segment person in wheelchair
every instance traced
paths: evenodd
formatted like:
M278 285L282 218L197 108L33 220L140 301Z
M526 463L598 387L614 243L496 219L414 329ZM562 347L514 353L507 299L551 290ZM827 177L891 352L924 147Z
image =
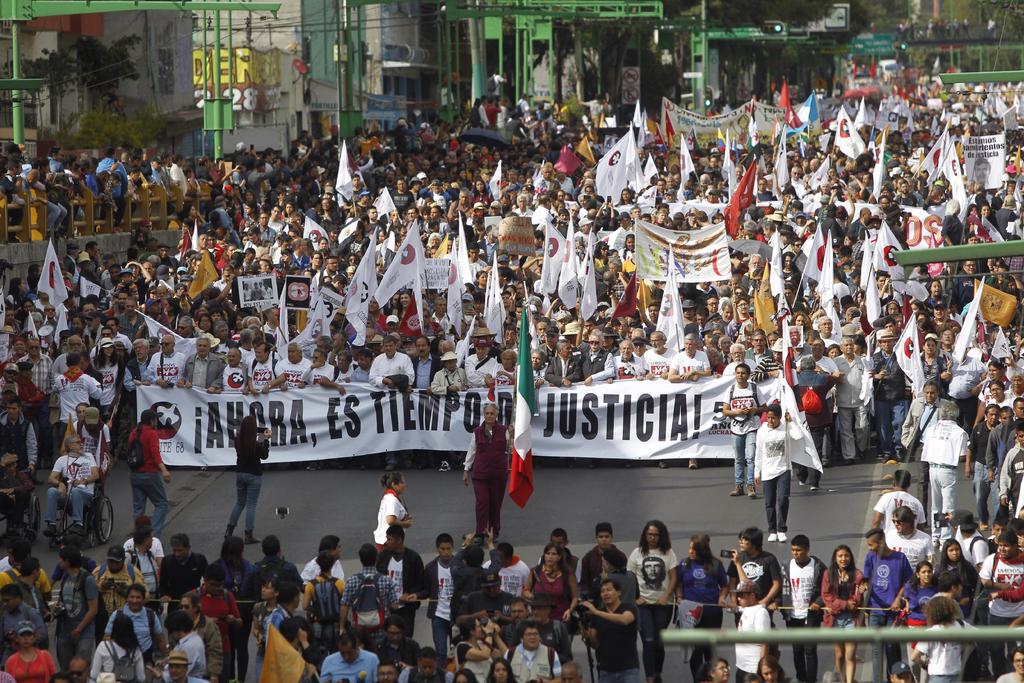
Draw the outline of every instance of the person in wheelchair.
M44 517L46 525L45 535L51 537L57 534L56 522L58 505L70 504L70 517L73 524L83 525L85 509L92 503L95 489L95 482L100 479L99 471L94 455L83 452L83 440L76 433L66 437L64 443L66 454L57 459L49 476L48 484L51 488L47 492L46 507Z
M0 513L6 520L6 533L10 534L22 530L25 525L25 514L33 487L32 481L28 472L19 469L18 455L14 453L8 453L0 457Z

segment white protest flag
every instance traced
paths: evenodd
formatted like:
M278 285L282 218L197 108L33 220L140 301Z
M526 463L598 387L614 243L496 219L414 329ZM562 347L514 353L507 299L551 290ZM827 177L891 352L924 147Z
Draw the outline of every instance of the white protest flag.
M598 162L595 174L595 181L597 193L602 199L610 197L613 202L617 202L623 189L627 187L628 179L629 153L632 147L632 132L627 132Z
M677 267L673 251L670 247L667 251L668 265L668 272L656 326L656 330L665 334L667 347L675 351L681 351L684 335L684 328L677 276Z
M1017 114L1018 110L1018 105L1015 103L1004 111L1002 115L1004 131L1017 130L1018 126Z
M645 183L649 184L653 183L653 180L659 173L654 161L653 155L648 155L642 174L644 178Z
M81 297L84 299L90 296L94 296L98 298L102 296L102 288L97 284L91 282L84 277L80 277L79 281Z
M278 325L275 331L275 344L278 352L282 354L285 353L289 340L289 326L286 302L287 288L283 287L281 293L278 305L279 310Z
M64 305L57 307L57 318L53 333L53 337L54 341L59 341L61 332L66 330L70 330L66 307Z
M928 174L928 183L931 184L942 172L950 144L949 127L949 122L947 119L945 129L938 137L933 145L914 170L914 176L925 170Z
M1001 327L997 327L996 333L992 343L991 357L1006 361L1008 359L1012 364L1013 356L1013 351Z
M338 160L339 166L335 183L335 191L338 197L338 204L341 204L340 199L348 200L352 198L354 191L353 180L349 164L349 158L346 140L342 140L342 143Z
M680 134L680 166L681 186L685 186L687 180L690 174L696 172L696 168L693 161L687 142L687 136Z
M557 293L563 304L570 309L575 307L578 299L578 275L577 266L578 262L575 252L574 222L571 216L564 250L562 266L559 271Z
M468 356L472 337L476 329L477 316L475 314L472 318L466 334L456 345L456 353L458 357L458 366L463 367Z
M863 249L861 255L861 265L858 282L859 286L862 290L866 290L869 280L873 278L873 258L875 243L877 236L877 231L870 231L865 236L863 243Z
M801 250L806 259L803 272L801 283L812 280L816 282L820 281L825 254L824 231L819 228L812 234L811 239L804 242Z
M580 308L580 318L584 321L589 320L597 310L598 302L596 282L596 270L594 262L594 254L595 240L593 234L587 234L588 245L584 262L584 274L582 280L582 294Z
M779 197L788 184L790 179L786 146L786 138L784 130L780 136L774 167L774 174L773 178L776 185L776 193Z
M961 221L965 219L969 208L967 193L963 178L963 169L955 150L951 150L946 159L943 170L943 175L949 180L951 197L957 201L959 205L959 217Z
M459 216L459 230L457 244L458 244L457 265L459 269L460 277L464 283L472 283L474 280L474 273L469 261L468 250L468 243L465 237L466 234L463 228L462 215L460 211Z
M374 207L377 209L379 216L389 219L392 212L397 211L397 208L395 204L387 186L384 186L374 203Z
M461 236L457 241L455 247L449 254L449 274L446 298L446 315L456 334L461 334L464 326L464 319L462 298L465 291L465 282L462 278L458 262L458 251L462 241Z
M847 156L854 159L860 156L866 149L864 142L855 128L844 108L840 105L836 121L836 133L835 146Z
M549 295L554 294L558 289L560 271L565 261L564 253L566 246L565 240L554 225L549 223L545 225L545 242L542 265L542 293Z
M500 201L502 193L501 183L502 179L502 161L499 159L497 166L488 183L489 190L494 201Z
M895 351L897 363L910 380L914 395L919 396L923 390L924 382L924 372L921 354L919 346L917 320L915 315L910 315L903 332L897 342Z
M484 300L484 320L487 327L497 340L504 340L503 329L506 313L505 307L501 295L501 289L498 272L498 250L494 249L491 269L488 276Z
M863 96L860 100L857 112L854 121L854 128L859 129L867 125L867 116L865 99Z
M736 173L735 164L732 157L731 129L726 129L726 141L725 152L722 163L722 172L726 177L729 197L731 197L735 189L736 180ZM692 166L692 159L690 163Z
M386 304L395 293L404 288L411 288L415 296L418 317L422 321L422 294L425 283L425 259L417 220L410 225L405 238L378 285L374 297L379 304Z
M820 305L833 324L833 330L840 330L842 325L838 310L838 303L835 293L834 260L834 255L831 240L826 240L821 275L818 288Z
M39 339L39 333L35 322L34 315L30 313L26 318L25 328L24 330L27 337Z
M872 195L877 199L880 195L883 183L887 176L885 166L885 151L889 127L886 125L882 131L880 144L875 153L875 164L872 174Z
M156 338L161 341L164 336L171 336L175 342L175 351L182 353L188 356L195 354L196 339L192 338L185 339L179 335L172 329L163 325L156 320L139 311L139 315L143 318L147 326L147 336Z
M778 384L780 405L782 409L784 418L788 415L791 419L782 423L787 426L786 447L793 462L820 472L824 471L804 415L799 409L794 392L786 382L780 381ZM871 373L863 373L866 377Z
M829 169L831 168L831 157L825 157L816 170L810 176L807 181L808 188L812 191L817 191L820 187L828 178Z
M886 272L895 280L904 280L904 268L895 262L894 253L904 250L884 220L879 229L874 251L874 265L876 272Z
M656 185L650 185L647 189L637 196L636 204L642 211L647 210L653 212L654 209L657 203L657 193L658 189Z
M984 240L990 242L1003 242L1004 240L1002 236L998 230L986 216L982 216L981 221L982 225L978 230L978 236Z
M635 103L634 114L633 112L632 123L633 127L642 130L644 127L644 118L641 109L639 96Z
M864 287L865 295L865 304L868 322L869 326L873 327L873 323L882 317L882 307L873 265L869 260L868 262L869 270L866 287Z
M191 244L190 249L197 251L200 249L199 244L199 221L197 218L194 222L193 230L191 236Z
M37 285L37 292L46 293L50 304L56 306L61 305L68 300L69 295L53 243L49 240L46 253Z
M346 293L345 303L346 311L345 317L348 323L352 325L356 333L352 345L359 346L364 346L367 327L369 301L375 295L377 287L375 249L371 247L365 250ZM377 229L373 230L370 243L375 244L377 240Z
M953 355L953 360L958 363L962 362L968 349L975 337L977 332L976 323L979 315L980 305L983 296L984 282L978 282L976 286L974 297L965 314L962 326L954 344Z
M642 166L639 155L639 151L631 129L627 137L627 151L625 157L626 166L627 186L638 192L644 185Z
M769 282L771 294L776 300L776 305L780 301L785 301L784 288L783 263L781 240L780 231L775 231L772 236L769 243L771 248Z
M307 215L304 217L303 238L312 241L315 249L318 248L319 241L326 238L327 234L323 227Z

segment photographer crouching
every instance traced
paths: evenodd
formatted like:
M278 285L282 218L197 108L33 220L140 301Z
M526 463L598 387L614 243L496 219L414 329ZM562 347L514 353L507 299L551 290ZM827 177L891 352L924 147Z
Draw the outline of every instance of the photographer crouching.
M612 580L606 579L600 583L600 594L603 609L599 609L589 600L580 604L587 612L581 612L581 623L587 645L596 651L598 666L598 683L640 683L641 679L637 646L637 611L635 605L622 604L620 587Z

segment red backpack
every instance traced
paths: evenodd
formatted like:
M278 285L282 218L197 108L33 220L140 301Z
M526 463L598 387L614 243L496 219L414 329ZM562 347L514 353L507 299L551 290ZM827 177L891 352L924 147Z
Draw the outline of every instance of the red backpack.
M816 391L811 387L806 387L801 395L801 408L804 413L811 415L817 415L821 413L824 408L822 400Z

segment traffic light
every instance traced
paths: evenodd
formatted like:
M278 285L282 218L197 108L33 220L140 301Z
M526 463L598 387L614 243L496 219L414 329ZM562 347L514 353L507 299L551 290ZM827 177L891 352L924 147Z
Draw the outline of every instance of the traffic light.
M771 36L784 36L787 32L787 27L785 22L777 21L767 21L762 24L761 30L765 34Z
M907 42L905 41L901 41L898 45L898 49L901 51L905 51L907 50L909 46Z

